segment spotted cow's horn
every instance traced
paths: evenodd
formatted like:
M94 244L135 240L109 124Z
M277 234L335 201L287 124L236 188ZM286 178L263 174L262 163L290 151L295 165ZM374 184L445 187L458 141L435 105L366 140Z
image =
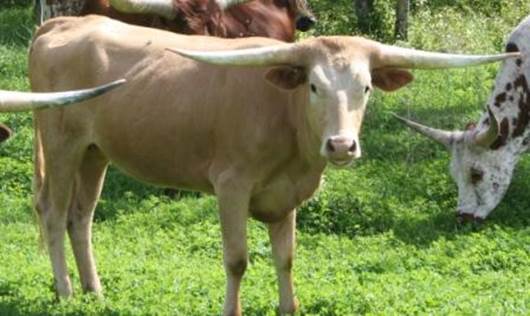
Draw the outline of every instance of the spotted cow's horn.
M464 132L458 131L446 131L429 127L415 122L405 118L392 113L392 115L412 129L422 134L427 137L432 139L442 144L447 148L450 148L453 142L464 137Z
M488 106L489 121L489 125L488 129L478 133L473 139L474 144L487 148L497 139L499 131L499 124L495 116L492 112Z
M170 19L174 19L176 15L176 11L172 0L110 0L109 2L112 7L118 11L125 13L140 14L151 14L156 15Z
M64 106L89 99L105 93L125 83L126 79L121 79L104 85L89 89L77 90L62 92L34 93L32 92L17 92L0 90L0 112L18 112L60 106Z
M380 67L411 68L431 69L442 68L447 68L464 67L489 63L515 57L520 56L519 52L506 53L491 55L472 55L450 54L431 52L400 47L382 44L379 44L375 58Z

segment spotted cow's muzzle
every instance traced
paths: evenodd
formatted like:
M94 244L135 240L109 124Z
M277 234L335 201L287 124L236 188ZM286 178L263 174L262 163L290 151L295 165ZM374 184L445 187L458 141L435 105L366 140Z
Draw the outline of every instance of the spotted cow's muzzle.
M474 214L470 213L466 213L458 211L457 212L457 219L458 223L462 224L465 223L482 223L484 220L485 219L479 216L475 216Z

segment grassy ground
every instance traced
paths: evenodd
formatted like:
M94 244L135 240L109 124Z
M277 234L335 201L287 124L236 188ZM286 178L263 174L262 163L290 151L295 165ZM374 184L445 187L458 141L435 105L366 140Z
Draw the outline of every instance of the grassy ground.
M415 72L416 81L400 92L386 95L376 93L370 103L362 136L363 158L346 170L327 169L324 185L318 194L299 209L297 258L295 262L295 281L303 315L399 315L403 314L470 315L530 315L530 200L527 193L530 189L530 159L523 159L516 170L514 180L506 198L484 225L456 225L454 215L456 189L447 172L448 155L442 148L406 130L388 115L388 111L406 114L443 128L458 128L479 115L499 66L491 65L465 70ZM221 313L224 288L219 229L215 198L182 192L175 200L160 197L161 189L145 186L111 170L96 215L94 230L95 251L105 292L104 301L82 294L67 302L56 303L52 289L52 277L47 255L38 246L38 234L31 210L31 115L3 115L0 119L14 129L16 136L0 147L0 315L212 315ZM450 10L418 13L412 22L410 42L401 44L441 50L473 52L493 52L501 50L504 37L525 12L530 12L530 7L489 17L483 14ZM252 221L249 227L250 265L242 286L243 307L246 315L274 315L277 302L276 282L266 230L260 223ZM30 11L26 6L0 6L0 88L26 90L26 50L32 27ZM81 291L71 254L69 263L77 293ZM330 21L321 30L334 30Z

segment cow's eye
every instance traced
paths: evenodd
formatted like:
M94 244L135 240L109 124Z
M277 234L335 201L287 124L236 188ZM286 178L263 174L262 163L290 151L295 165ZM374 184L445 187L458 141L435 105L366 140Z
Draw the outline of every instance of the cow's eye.
M310 88L313 93L317 93L317 89L315 85L313 83L312 85L311 83Z
M371 89L371 87L370 86L366 86L364 90L364 93L367 94Z
M482 180L484 174L483 171L480 170L475 168L471 168L470 173L470 179L472 184L476 184Z

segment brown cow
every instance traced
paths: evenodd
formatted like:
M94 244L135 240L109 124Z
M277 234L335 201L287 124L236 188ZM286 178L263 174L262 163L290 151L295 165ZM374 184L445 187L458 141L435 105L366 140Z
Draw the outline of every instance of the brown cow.
M291 270L294 253L295 208L315 192L327 162L343 167L362 154L358 136L367 101L373 86L389 91L398 89L414 79L404 68L441 68L483 63L503 59L514 54L491 56L466 56L431 53L389 46L361 38L341 36L313 38L290 44L271 39L255 37L238 39L180 35L126 24L100 16L91 16L84 18L58 18L49 21L37 31L30 54L30 82L35 91L68 89L122 77L128 80L127 86L109 95L76 107L36 112L35 205L48 246L58 294L64 298L73 294L65 260L64 235L68 231L84 290L100 293L101 287L91 248L91 219L100 194L106 169L110 162L131 176L154 185L195 190L216 195L218 199L227 279L224 315L241 314L239 295L240 282L247 265L246 223L249 216L267 222L279 281L280 311L284 313L295 312L297 304L293 292ZM187 58L172 52L167 48L192 58Z
M52 93L31 93L6 91L0 90L0 112L18 112L64 106L80 102L103 94L117 87L126 81L122 79L105 85L90 89ZM0 123L0 143L11 137L11 130L5 125Z
M80 15L99 14L123 21L127 23L164 29L178 33L207 35L232 38L239 37L260 36L269 37L291 42L295 40L295 30L306 31L310 29L315 22L315 18L308 8L306 0L86 0L79 13ZM40 9L45 15L45 7L41 1ZM57 0L53 2L61 2Z

